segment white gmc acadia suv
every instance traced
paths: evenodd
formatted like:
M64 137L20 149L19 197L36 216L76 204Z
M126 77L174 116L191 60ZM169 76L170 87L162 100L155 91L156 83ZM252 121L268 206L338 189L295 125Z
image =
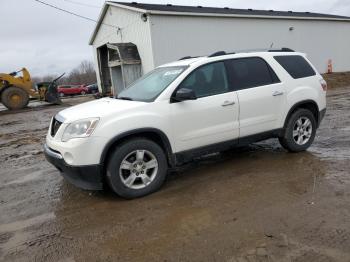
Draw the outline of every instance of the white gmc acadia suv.
M304 151L313 143L316 131L326 111L326 96L327 84L303 54L284 48L262 52L247 52L227 54L223 52L218 52L210 56L193 58L187 57L175 62L161 66L144 76L122 92L115 98L105 98L71 107L60 112L52 118L44 148L47 160L55 166L68 181L81 188L91 190L101 190L105 181L118 196L130 199L147 195L159 189L165 180L169 168L174 168L199 156L271 138L278 138L282 146L289 151L294 152Z

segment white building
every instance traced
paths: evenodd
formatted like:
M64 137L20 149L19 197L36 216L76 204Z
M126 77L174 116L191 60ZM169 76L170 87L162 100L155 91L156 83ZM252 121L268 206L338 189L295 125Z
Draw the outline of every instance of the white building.
M148 72L159 65L176 60L185 56L196 56L207 55L219 51L233 52L239 50L287 47L302 52L307 53L309 58L321 73L326 72L330 59L335 72L350 71L350 17L303 12L285 12L270 10L265 11L248 9L216 8L196 6L188 6L162 5L135 3L106 2L102 10L96 27L89 42L93 47L99 88L106 92L110 90L115 94L141 75ZM116 47L117 43L133 43L123 48L127 57L125 61L119 62L121 54L118 50L124 46ZM137 57L137 49L140 59L128 56L128 52Z

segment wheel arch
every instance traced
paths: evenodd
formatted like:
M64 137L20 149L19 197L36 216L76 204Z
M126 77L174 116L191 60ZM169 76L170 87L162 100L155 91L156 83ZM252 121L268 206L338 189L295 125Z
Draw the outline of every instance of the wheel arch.
M318 127L320 123L320 118L319 114L320 114L319 108L317 104L314 100L309 99L307 100L300 101L293 105L289 111L285 119L283 127L285 129L289 119L293 113L297 110L301 108L311 111L314 116L316 120L317 126Z
M109 156L111 151L117 146L127 140L134 138L140 137L149 139L154 142L158 144L164 151L167 157L168 163L171 167L175 166L175 156L173 153L170 142L168 138L164 132L158 129L154 128L141 128L125 132L114 137L110 140L104 148L100 159L100 163L105 169L105 163Z
M0 85L1 89L0 87L0 95L1 95L3 91L10 87L11 87L11 86L8 81L4 80L3 79L3 83L4 84Z

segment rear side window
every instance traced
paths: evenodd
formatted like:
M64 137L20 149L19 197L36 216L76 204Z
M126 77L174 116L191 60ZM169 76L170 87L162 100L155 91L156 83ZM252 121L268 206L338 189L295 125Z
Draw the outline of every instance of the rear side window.
M312 76L316 75L316 73L307 61L301 56L297 55L292 55L294 56L274 56L275 60L295 79L303 78Z
M281 82L280 81L277 76L273 70L266 62L266 61L261 58L257 57L253 57L249 58L243 58L230 60L230 64L229 68L231 81L235 90L240 90L245 89L277 83Z

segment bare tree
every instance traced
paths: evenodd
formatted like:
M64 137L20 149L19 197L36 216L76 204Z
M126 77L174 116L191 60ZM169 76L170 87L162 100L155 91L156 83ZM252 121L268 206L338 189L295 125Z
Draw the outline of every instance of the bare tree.
M74 68L66 78L65 80L66 82L84 84L91 84L96 82L96 74L94 69L94 65L91 61L83 60L78 67Z
M77 84L75 85L82 84L91 84L96 83L96 75L93 62L87 60L83 60L77 67L72 70L62 78L60 79L59 84ZM57 77L59 76L57 75L47 75L45 76L37 77L32 77L32 79L34 83L43 82L50 82Z

